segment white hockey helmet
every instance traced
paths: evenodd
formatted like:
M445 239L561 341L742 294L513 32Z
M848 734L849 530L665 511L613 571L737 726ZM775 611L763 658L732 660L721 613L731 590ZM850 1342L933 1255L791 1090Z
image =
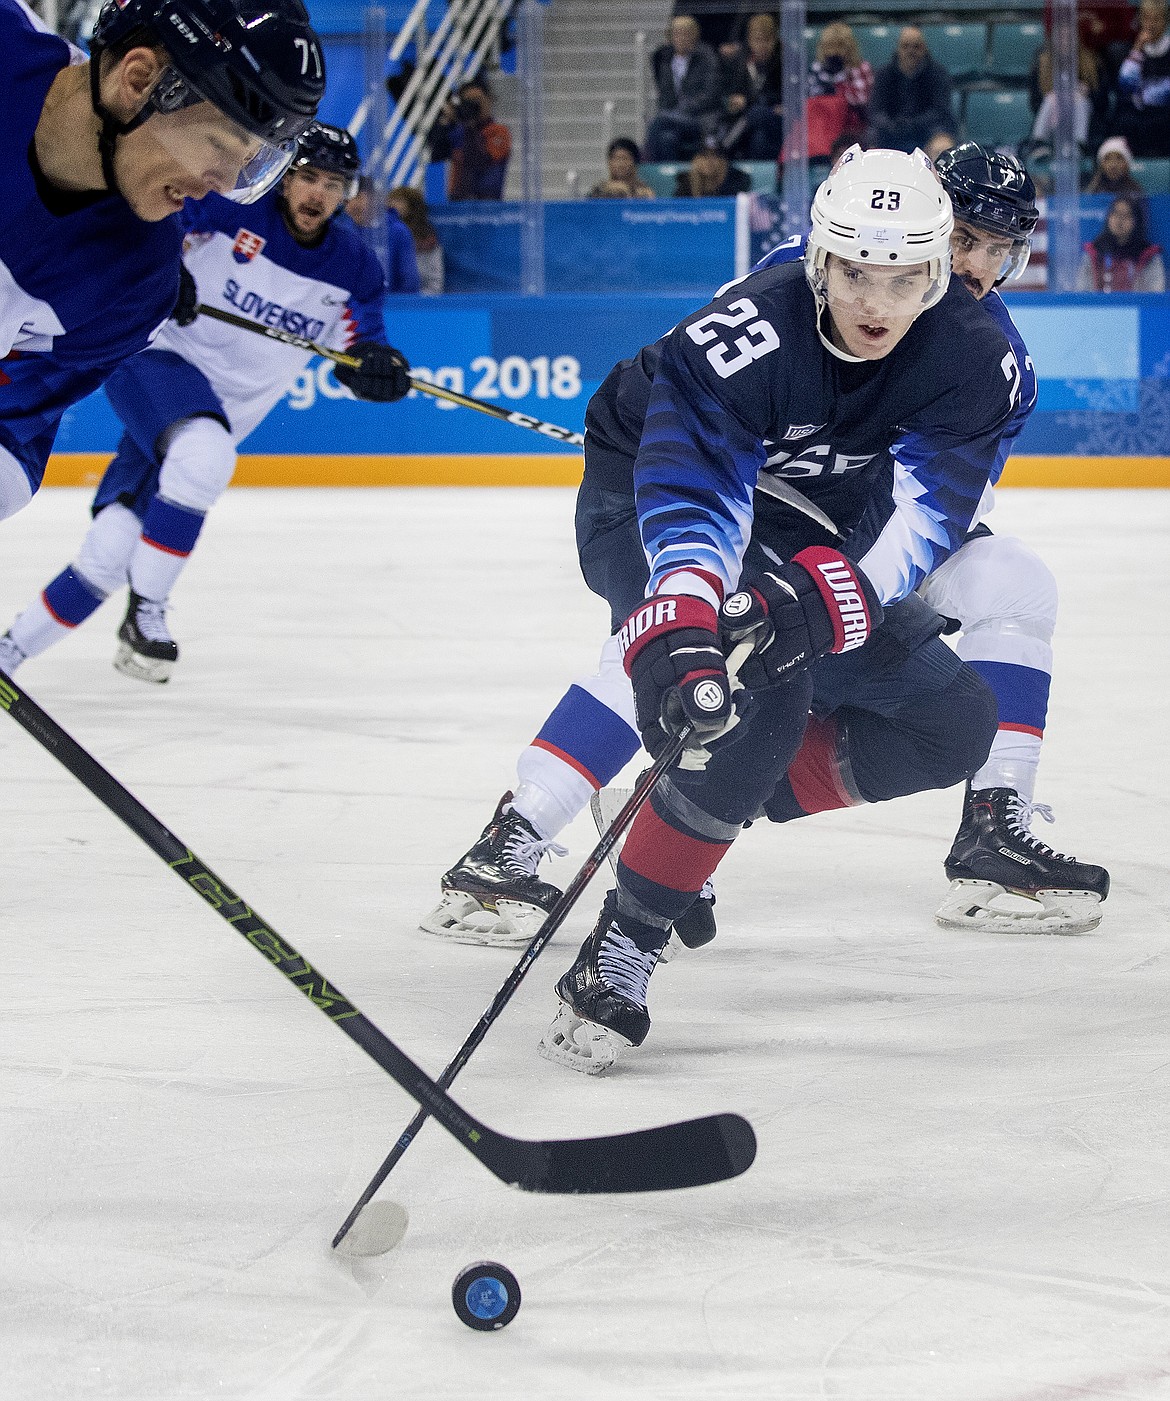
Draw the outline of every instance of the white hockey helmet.
M946 292L950 277L953 218L951 202L926 155L919 149L910 154L884 149L865 151L856 145L848 149L815 194L805 256L806 277L818 303L818 324L827 296L826 264L830 254L857 265L886 268L928 263L930 276L929 289L914 313L918 314L936 304Z

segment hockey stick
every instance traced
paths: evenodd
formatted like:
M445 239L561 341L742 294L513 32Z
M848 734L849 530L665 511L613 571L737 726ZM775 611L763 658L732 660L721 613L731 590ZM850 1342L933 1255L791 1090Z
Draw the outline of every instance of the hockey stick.
M761 473L756 480L756 489L769 496L793 507L820 525L839 540L844 538L831 518L796 488L786 480L769 473Z
M315 1005L500 1180L527 1191L564 1194L661 1190L717 1182L744 1172L755 1158L755 1138L749 1122L735 1114L721 1114L650 1129L588 1139L532 1141L513 1138L495 1131L471 1117L305 959L25 693L0 670L0 706L31 735Z
M431 396L538 433L551 439L580 447L585 443L583 433L535 418L516 410L510 410L463 394L412 375L410 381L412 388ZM360 366L360 359L275 327L271 327L221 309L200 304L196 308L197 313L318 355L335 363L352 368Z
M672 738L652 766L641 775L629 797L591 853L549 913L484 1014L436 1081L439 1090L446 1090L462 1070L514 994L528 970L574 908L582 892L607 860L612 861L613 851L662 777L672 768L692 734L693 727L686 726ZM404 1154L430 1114L424 1103L396 1142L332 1240L334 1250L340 1246L383 1182ZM728 671L733 681L753 647L749 641L736 646L728 660ZM405 1219L401 1213L396 1214L395 1236L380 1248L371 1248L360 1253L381 1254L393 1246L401 1233L396 1223Z

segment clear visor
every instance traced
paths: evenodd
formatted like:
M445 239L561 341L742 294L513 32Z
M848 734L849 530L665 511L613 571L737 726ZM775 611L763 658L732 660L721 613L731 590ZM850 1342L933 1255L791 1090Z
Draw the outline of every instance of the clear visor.
M272 187L292 162L297 150L296 140L275 144L252 134L224 114L176 72L168 68L151 96L149 134L175 163L186 182L204 189L184 191L196 199L211 190L243 204L253 202Z
M1030 239L1014 240L957 227L952 237L953 263L960 275L970 274L984 282L990 277L996 286L1017 279L1026 267L1030 254Z
M824 295L829 308L853 317L866 313L879 319L914 318L937 300L938 272L933 263L927 262L886 267L863 265L830 255L826 261L824 272Z

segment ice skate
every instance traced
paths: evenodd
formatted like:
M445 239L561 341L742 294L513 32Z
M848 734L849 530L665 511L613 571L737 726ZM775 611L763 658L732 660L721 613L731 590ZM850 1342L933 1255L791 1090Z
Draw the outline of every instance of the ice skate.
M616 891L608 892L595 929L584 942L574 963L555 986L562 1005L539 1045L540 1054L547 1059L585 1074L599 1074L610 1068L626 1048L643 1044L652 1023L646 1006L646 987L659 955L642 951L623 928L628 922L616 912Z
M1109 875L1105 869L1053 851L1030 833L1028 825L1033 814L1054 821L1050 808L1025 802L1012 788L995 788L967 792L962 822L944 866L953 886L935 916L942 927L997 932L1076 934L1094 929L1102 919L1100 905L1109 893Z
M494 815L473 847L442 878L442 897L438 905L419 921L422 930L457 942L502 947L522 947L529 944L562 894L559 888L536 877L537 866L547 851L562 857L568 849L541 837L527 820L509 808L513 796L510 791L501 798Z
M674 922L670 937L659 958L662 963L668 962L684 950L703 947L714 939L717 931L714 910L716 898L712 881L707 879L692 906ZM590 801L590 810L599 834L603 836L632 794L633 790L607 787L595 792ZM624 837L609 855L610 865L616 875L618 858L624 841Z
M167 682L178 656L178 647L169 632L166 622L166 603L150 601L131 591L126 616L119 630L119 645L113 664L119 672L136 679L159 684Z
M10 675L27 659L26 655L13 639L10 633L6 633L0 637L0 671Z

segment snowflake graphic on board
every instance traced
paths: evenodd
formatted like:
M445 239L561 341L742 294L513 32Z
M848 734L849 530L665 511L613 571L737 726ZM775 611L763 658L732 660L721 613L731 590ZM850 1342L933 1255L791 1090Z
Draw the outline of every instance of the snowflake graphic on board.
M1107 380L1092 387L1077 385L1074 392L1086 408L1057 415L1057 423L1078 432L1078 440L1071 450L1074 454L1116 456L1152 456L1164 454L1170 441L1170 355L1170 351L1153 368L1151 376L1138 381L1138 409L1131 409L1131 388L1124 382Z

